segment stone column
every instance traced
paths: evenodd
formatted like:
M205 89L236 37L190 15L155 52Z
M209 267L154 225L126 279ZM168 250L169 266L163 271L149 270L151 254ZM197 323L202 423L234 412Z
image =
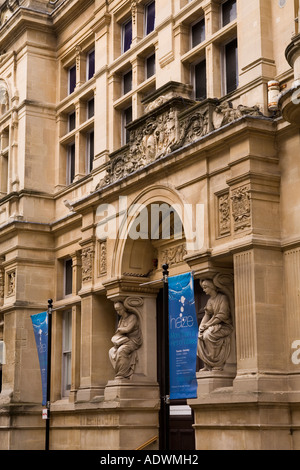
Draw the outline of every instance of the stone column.
M285 349L284 340L285 332L283 312L283 266L282 255L279 250L266 249L257 247L234 255L235 303L235 314L237 349L237 375L234 381L234 391L264 391L285 390L285 385Z

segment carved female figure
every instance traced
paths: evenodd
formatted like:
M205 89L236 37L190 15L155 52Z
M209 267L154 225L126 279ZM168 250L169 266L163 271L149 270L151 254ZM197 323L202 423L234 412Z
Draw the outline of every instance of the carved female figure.
M200 282L204 292L210 296L205 308L205 314L199 326L198 343L197 353L204 364L203 371L214 370L222 370L230 353L230 337L233 330L233 326L232 321L229 303L226 295L219 292L213 282L209 280L205 280Z
M111 340L114 346L109 351L109 358L115 370L115 378L127 379L131 378L135 368L137 360L137 351L140 347L142 343L142 337L139 320L136 314L128 312L121 301L117 301L114 305L116 311L120 317L117 330Z

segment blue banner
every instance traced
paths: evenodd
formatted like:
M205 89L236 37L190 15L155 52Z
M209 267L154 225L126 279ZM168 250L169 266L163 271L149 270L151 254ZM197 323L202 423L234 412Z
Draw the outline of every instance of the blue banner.
M168 278L169 287L169 353L170 375L170 399L178 399L197 398L197 393L196 364L197 356L198 326L195 305L194 294L193 273L188 273Z
M47 403L47 367L48 345L48 316L47 312L43 312L35 315L31 315L31 318L33 326L40 367L42 384L42 404L44 407Z

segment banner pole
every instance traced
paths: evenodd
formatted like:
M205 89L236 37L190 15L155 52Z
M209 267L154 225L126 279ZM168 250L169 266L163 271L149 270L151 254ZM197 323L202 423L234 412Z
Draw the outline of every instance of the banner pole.
M170 407L169 384L169 324L168 301L168 264L164 264L162 267L163 271L163 309L162 346L162 372L161 397L162 419L162 424L160 444L161 450L169 450L169 411Z
M52 337L51 339L52 331L52 316L53 300L49 298L48 303L48 342L47 365L47 414L46 425L45 446L45 450L49 450L50 427L50 403L51 381L51 343Z

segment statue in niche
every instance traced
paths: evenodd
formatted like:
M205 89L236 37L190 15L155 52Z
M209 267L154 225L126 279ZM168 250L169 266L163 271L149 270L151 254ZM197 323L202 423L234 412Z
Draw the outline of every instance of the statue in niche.
M124 302L118 301L114 303L114 307L117 313L120 317L117 330L111 340L114 346L109 351L109 357L115 371L115 379L130 379L134 372L138 358L137 350L142 346L142 336L139 318L136 309L132 306L127 305L126 299Z
M205 293L210 297L205 307L205 313L199 327L197 354L204 364L202 371L223 370L225 364L230 354L231 338L231 334L233 330L233 325L229 301L226 295L218 291L217 287L212 280L202 280L200 284Z

